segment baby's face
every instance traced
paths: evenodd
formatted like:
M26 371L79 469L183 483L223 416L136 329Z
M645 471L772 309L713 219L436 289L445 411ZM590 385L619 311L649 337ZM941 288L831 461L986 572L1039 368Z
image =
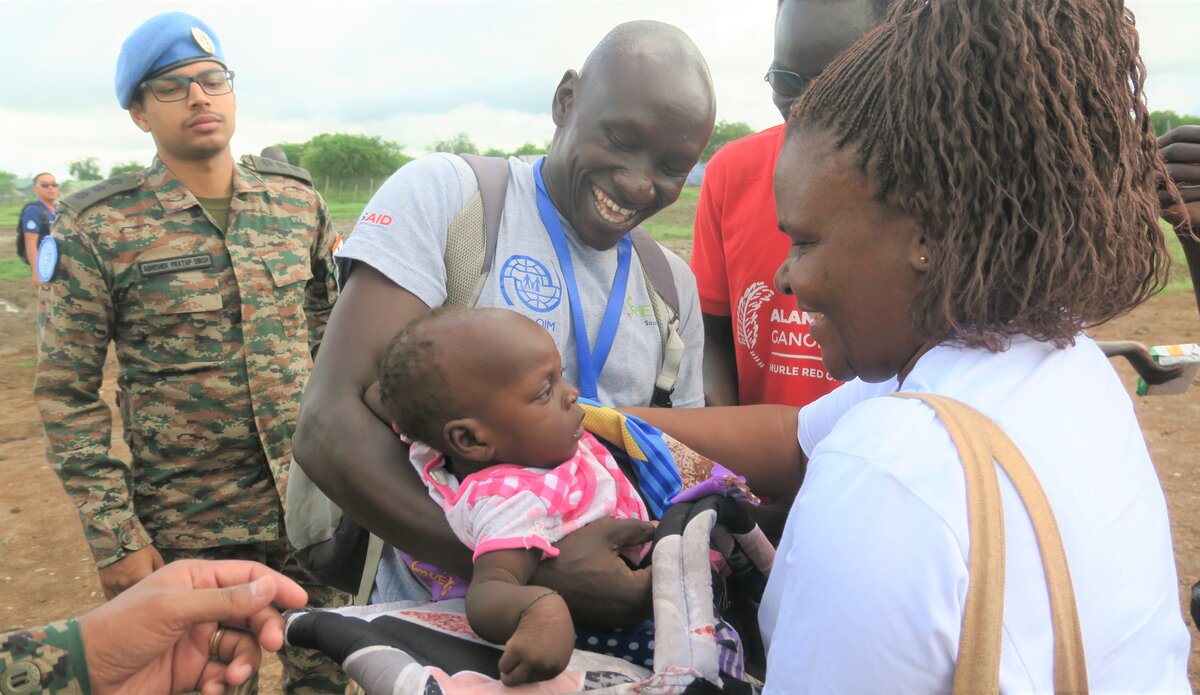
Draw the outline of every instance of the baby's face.
M482 419L488 430L499 461L529 467L552 468L574 456L583 433L583 409L577 402L579 391L563 379L561 359L550 334L528 321L531 330L519 336L512 336L519 345L509 359L497 359L516 376L504 378L506 385L492 390L484 396L486 403Z

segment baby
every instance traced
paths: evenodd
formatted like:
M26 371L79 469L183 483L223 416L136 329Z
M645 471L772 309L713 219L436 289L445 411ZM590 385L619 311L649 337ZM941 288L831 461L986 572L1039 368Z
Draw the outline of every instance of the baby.
M646 504L610 452L583 428L584 410L578 403L578 390L563 379L560 355L550 335L530 319L505 309L438 309L410 323L390 342L380 367L380 393L384 414L412 441L410 459L461 541L474 552L474 573L466 598L466 613L473 630L483 638L506 647L499 664L503 684L510 686L554 677L567 667L577 637L568 608L556 591L528 584L540 560L558 555L553 543L585 524L604 517L649 520Z

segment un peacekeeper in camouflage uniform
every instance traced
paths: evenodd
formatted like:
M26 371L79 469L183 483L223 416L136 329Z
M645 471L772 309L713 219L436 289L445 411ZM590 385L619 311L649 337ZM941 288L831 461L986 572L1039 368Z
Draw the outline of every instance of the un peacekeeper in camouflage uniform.
M121 175L63 200L62 214L50 235L58 251L39 261L42 341L34 393L46 432L50 462L77 508L108 599L168 562L185 557L258 560L306 583L287 547L282 507L300 398L336 294L331 253L333 234L326 206L302 169L250 156L235 163L230 148L236 104L231 77L213 32L195 17L170 12L148 20L126 40L117 63L117 95L137 126L154 137L158 156L146 171ZM313 653L287 649L282 655L288 692L343 692L347 680L337 665ZM133 460L128 464L110 456L111 413L99 394L107 348L113 341L118 359L118 405ZM346 602L348 596L307 582L312 605Z

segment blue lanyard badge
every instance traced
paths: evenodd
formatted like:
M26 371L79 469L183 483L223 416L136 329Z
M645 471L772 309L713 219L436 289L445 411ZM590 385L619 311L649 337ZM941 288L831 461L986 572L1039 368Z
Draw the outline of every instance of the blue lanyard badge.
M572 318L572 331L576 346L579 368L579 386L582 397L597 399L597 381L609 354L618 326L624 302L632 252L631 237L627 234L617 243L618 257L617 267L594 351L590 349L588 334L574 273L570 252L558 212L550 199L542 175L545 157L535 164L534 173L537 188L537 202L540 216L555 250L567 289Z

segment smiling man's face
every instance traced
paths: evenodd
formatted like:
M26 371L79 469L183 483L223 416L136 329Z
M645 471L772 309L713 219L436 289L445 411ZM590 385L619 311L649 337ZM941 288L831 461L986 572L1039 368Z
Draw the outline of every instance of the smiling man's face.
M593 63L581 75L568 70L554 96L554 120L558 127L544 174L554 205L585 243L597 249L609 249L634 227L677 200L687 176L700 157L711 135L716 109L705 67L661 51L615 53Z

